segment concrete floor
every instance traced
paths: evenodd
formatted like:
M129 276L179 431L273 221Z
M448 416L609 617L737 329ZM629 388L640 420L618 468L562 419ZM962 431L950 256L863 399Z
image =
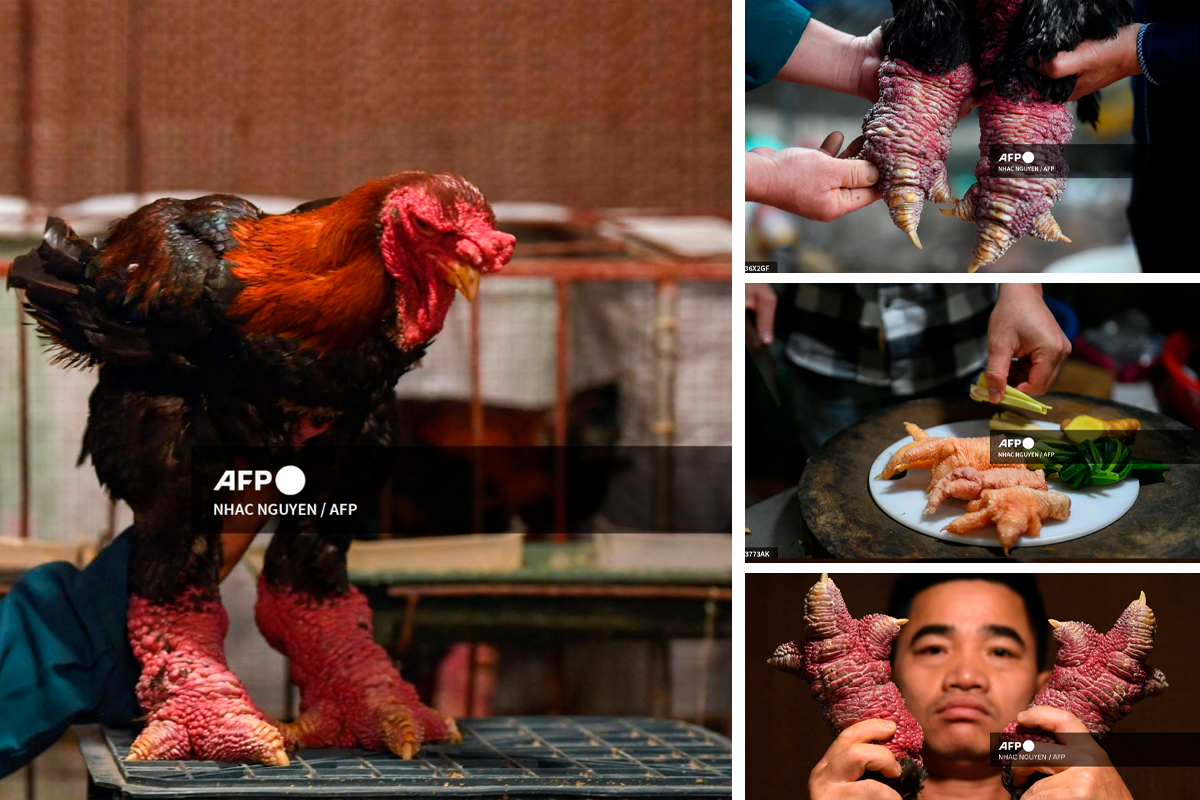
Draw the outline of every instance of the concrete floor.
M69 732L61 740L36 759L32 765L0 780L0 800L56 800L74 798L81 800L86 796L87 784L87 771L74 734ZM32 793L29 787L32 780Z

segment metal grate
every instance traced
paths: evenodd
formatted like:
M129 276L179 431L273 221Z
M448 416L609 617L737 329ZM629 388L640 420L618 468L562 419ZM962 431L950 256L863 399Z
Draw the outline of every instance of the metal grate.
M731 796L731 746L727 739L701 727L679 721L645 718L581 717L501 717L459 720L464 739L461 744L426 746L413 761L405 762L391 755L355 750L310 750L296 754L287 768L199 761L124 762L135 733L128 730L102 730L97 726L80 731L81 748L91 774L95 796L122 797L268 797L320 794L421 797L439 795L483 797L537 795L584 797L619 794L625 796Z

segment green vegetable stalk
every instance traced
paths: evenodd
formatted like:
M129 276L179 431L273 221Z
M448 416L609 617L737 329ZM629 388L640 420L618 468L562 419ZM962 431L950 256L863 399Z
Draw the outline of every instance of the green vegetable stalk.
M1047 475L1058 474L1060 480L1074 490L1086 485L1109 485L1130 476L1150 481L1162 479L1164 473L1170 469L1168 465L1149 459L1135 458L1123 442L1107 437L1072 444L1041 442L1037 448L1038 455L1044 462L1042 466Z
M1040 402L1008 385L999 404L1037 413L1043 415L1053 407ZM985 375L982 371L976 383L969 388L969 396L974 400L982 402L988 401L988 392Z

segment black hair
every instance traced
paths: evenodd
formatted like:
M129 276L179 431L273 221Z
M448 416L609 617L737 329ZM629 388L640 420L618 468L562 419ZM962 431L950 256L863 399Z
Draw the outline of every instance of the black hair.
M909 574L901 576L894 586L888 601L887 614L899 618L905 618L909 616L915 596L926 589L944 583L962 580L980 580L1000 584L1012 590L1023 599L1028 623L1034 638L1037 663L1037 669L1042 670L1048 669L1049 630L1042 596L1034 576L1026 574Z

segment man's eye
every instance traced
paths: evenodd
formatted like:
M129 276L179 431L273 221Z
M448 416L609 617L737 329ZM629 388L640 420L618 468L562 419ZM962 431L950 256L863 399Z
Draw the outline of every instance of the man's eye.
M929 645L918 651L918 655L936 655L944 652L944 648L937 645Z
M1004 657L1015 657L1013 653L1009 650L1005 648L1001 647L993 648L993 655Z

